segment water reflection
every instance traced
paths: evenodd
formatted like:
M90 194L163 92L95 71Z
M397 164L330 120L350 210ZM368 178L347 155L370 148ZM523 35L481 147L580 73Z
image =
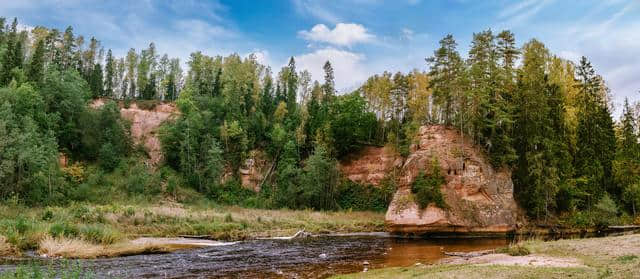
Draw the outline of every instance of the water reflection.
M180 251L175 253L160 255L144 255L107 259L84 260L80 263L94 270L97 278L207 278L211 277L222 278L324 278L332 275L361 271L366 267L370 269L385 267L408 266L417 263L433 263L442 258L444 251L475 251L495 248L508 244L508 239L408 239L384 237L359 237L322 237L291 241L285 240L259 240L242 242L232 245ZM12 269L16 266L10 263L0 266L0 270ZM43 265L59 263L40 260Z

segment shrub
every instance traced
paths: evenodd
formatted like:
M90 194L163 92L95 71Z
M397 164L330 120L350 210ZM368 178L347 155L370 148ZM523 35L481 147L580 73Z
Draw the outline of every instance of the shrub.
M130 217L134 216L136 212L134 208L132 207L128 207L124 212L124 216L129 217Z
M73 163L75 164L62 168L62 171L68 179L72 182L77 183L81 183L84 181L85 177L85 168L82 164L78 163Z
M46 209L41 218L41 220L46 221L53 219L54 216L52 211L50 209Z
M440 171L440 167L438 162L435 158L432 163L432 168L429 174L425 175L424 171L420 171L418 175L411 186L411 192L415 195L415 199L420 207L421 208L425 208L431 203L432 203L441 208L446 208L448 207L440 190L440 186L446 182Z
M78 229L75 225L64 222L60 222L52 225L49 230L49 234L54 237L74 237L78 235Z
M88 225L82 227L79 231L83 238L87 241L91 242L95 244L103 244L107 245L112 244L118 241L122 238L121 234L117 231L114 230L109 227L102 225Z
M605 194L600 200L594 207L594 211L596 219L596 226L603 227L610 225L615 222L618 212L618 208L616 204L610 197L606 192Z
M385 179L378 186L368 185L364 185L344 179L340 185L339 185L337 202L339 207L342 209L382 211L386 210L396 190L395 181L392 179Z
M500 253L504 253L508 254L512 256L525 256L531 254L530 250L526 247L522 245L510 245L510 246L497 249L496 252Z
M99 155L98 155L100 166L107 171L113 171L118 165L120 161L120 155L116 151L114 147L111 143L106 143L102 145L99 151Z
M138 100L136 103L136 104L139 109L146 110L152 110L158 105L162 103L162 101L158 100Z
M246 206L252 198L255 198L256 194L255 192L249 189L244 188L238 180L232 179L221 185L212 185L209 190L209 195L211 199L219 203L231 205L237 205Z
M625 255L617 258L617 260L623 263L626 263L631 262L639 258L635 255Z

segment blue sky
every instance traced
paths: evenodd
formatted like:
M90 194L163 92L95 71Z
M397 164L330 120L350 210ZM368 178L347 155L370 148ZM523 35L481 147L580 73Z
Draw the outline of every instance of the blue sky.
M384 71L406 71L416 68L422 70L426 69L424 58L431 55L439 39L448 33L453 34L459 43L459 50L465 57L473 33L490 28L495 31L510 29L515 33L519 46L532 38L540 39L557 55L576 61L582 55L587 56L609 84L616 103L620 104L625 96L638 101L640 86L640 0L504 0L482 1L460 0L394 0L292 0L270 1L255 0L169 1L140 0L136 1L50 0L1 0L0 15L6 17L17 17L24 26L42 25L62 29L71 24L76 33L87 37L94 36L118 55L122 55L130 48L142 49L153 40L161 52L185 59L192 51L201 50L210 55L224 55L235 52L244 55L256 53L262 63L269 64L276 73L287 61L289 56L295 56L299 67L308 69L315 79L322 79L322 65L328 58L335 67L337 87L343 89L354 88L370 75Z

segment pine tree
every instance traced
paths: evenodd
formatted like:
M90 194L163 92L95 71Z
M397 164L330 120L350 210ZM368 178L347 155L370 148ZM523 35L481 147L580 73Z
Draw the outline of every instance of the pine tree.
M69 25L65 30L62 39L62 45L60 51L60 68L63 70L71 69L74 66L72 62L74 52L76 45L75 38L73 32L73 28Z
M287 68L286 87L286 97L287 109L291 114L295 113L297 106L296 100L298 88L298 76L296 71L296 67L294 57L291 57L288 64Z
M623 111L620 122L620 137L618 151L617 149L618 158L630 159L631 160L636 160L640 159L640 146L638 142L637 130L636 121L634 114L634 110L629 103L628 98L625 98L623 107Z
M115 93L113 89L114 87L114 79L116 72L116 67L113 55L111 49L109 49L107 53L107 55L105 63L105 75L104 86L105 90L104 95L108 97L115 98Z
M92 94L93 97L96 98L105 96L105 94L103 86L104 85L103 78L103 72L101 64L96 63L92 72L91 73L89 80L89 84Z
M335 82L334 71L330 61L326 61L326 62L323 67L325 74L324 79L324 83L322 86L323 91L324 95L321 99L325 102L329 102L329 103L334 99L336 91L335 86Z
M125 83L129 85L128 88L127 98L134 99L136 96L137 91L136 90L136 70L138 62L138 56L133 48L128 51L126 58L126 64L127 68L126 81ZM128 86L124 86L125 91Z
M14 18L7 36L7 40L6 49L1 62L2 66L0 74L0 85L5 85L9 84L14 77L13 74L13 69L22 67L23 54L22 51L22 43L19 37L17 30L17 18Z
M38 84L42 81L44 74L44 62L45 48L43 40L39 40L36 45L36 47L32 55L27 68L27 79L32 82Z
M515 195L531 216L538 218L546 217L551 215L556 206L556 196L560 185L564 183L562 173L567 167L569 160L565 142L561 135L564 135L564 105L561 92L557 86L548 83L546 70L550 57L549 52L543 44L535 39L524 45L523 65L519 74L517 94L513 95L517 109L515 113L515 127L516 133L515 146L518 157L513 175Z
M576 176L579 180L579 188L584 192L583 207L589 207L597 202L607 191L615 196L619 196L620 192L618 188L614 186L611 180L612 172L612 163L615 152L615 134L611 117L606 100L607 89L603 85L602 81L586 58L582 56L577 72L580 83L580 94L579 98L580 108L578 115L577 142L577 147L575 158Z
M431 77L430 87L433 91L435 99L435 103L439 104L442 108L443 120L444 124L449 125L453 124L454 114L454 103L456 99L460 100L463 94L462 87L462 79L464 70L462 60L456 49L457 44L453 36L449 34L439 41L440 47L434 51L434 55L425 60L431 65L429 74Z

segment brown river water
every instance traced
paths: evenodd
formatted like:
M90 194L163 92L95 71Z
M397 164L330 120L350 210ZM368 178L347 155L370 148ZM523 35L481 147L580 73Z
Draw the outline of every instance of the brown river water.
M380 233L370 235L314 237L296 240L254 240L238 242L230 245L184 250L168 254L143 255L105 259L83 260L77 262L85 269L90 270L94 278L325 278L332 275L364 271L366 261L369 269L408 266L418 264L432 264L444 257L443 252L464 252L491 249L508 245L511 241L506 238L471 238L461 239L439 238L399 238ZM32 258L27 260L54 269L58 269L60 265L69 264L59 260ZM20 263L24 264L26 260L0 262L0 272L13 270Z

